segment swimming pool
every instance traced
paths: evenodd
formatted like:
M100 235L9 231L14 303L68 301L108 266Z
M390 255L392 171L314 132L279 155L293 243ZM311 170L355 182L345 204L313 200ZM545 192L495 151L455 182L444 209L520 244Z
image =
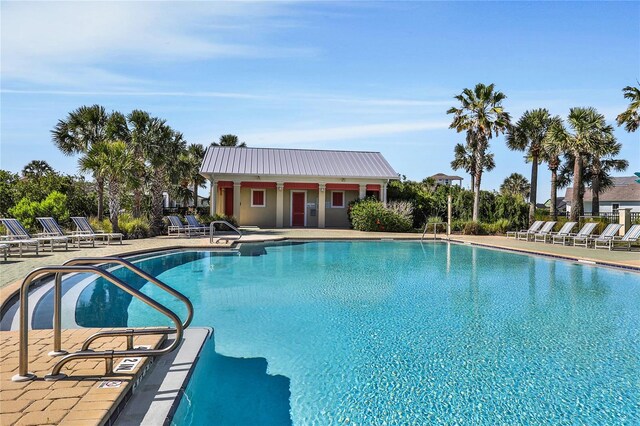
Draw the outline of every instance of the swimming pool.
M214 326L215 336L206 346L172 422L177 425L224 424L545 424L638 424L640 420L640 274L577 264L564 261L455 244L380 241L376 242L316 242L242 246L239 254L231 255L201 251L179 252L138 260L138 265L190 297L196 310L193 325ZM124 325L169 325L164 318L99 281L83 290L76 314L77 323L87 326ZM180 313L182 307L155 287L143 286L143 291Z

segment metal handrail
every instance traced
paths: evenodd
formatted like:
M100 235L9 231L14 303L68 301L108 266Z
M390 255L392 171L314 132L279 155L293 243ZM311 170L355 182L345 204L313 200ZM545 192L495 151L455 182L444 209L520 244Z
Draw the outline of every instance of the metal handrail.
M187 318L182 324L183 328L187 328L193 320L193 306L191 302L185 295L178 291L124 259L116 257L83 257L71 259L64 263L63 266L68 266L85 264L104 264L113 263L118 264L130 270L142 278L148 281L169 293L184 303L188 311ZM61 298L56 294L61 293L61 278L60 273L57 273L55 278L54 299L54 319L53 323L54 331L54 349L48 354L54 356L67 354L67 352L61 349ZM103 334L105 337L113 335L113 333L104 331L95 334ZM164 333L169 334L176 331L172 329L166 329ZM83 351L88 349L87 341L83 347ZM101 337L93 335L92 341Z
M425 227L422 234L421 241L423 241L429 225L434 225L434 239L437 238L437 226L440 225L447 225L447 233L446 231L447 236L450 235L450 231L447 222L425 222Z
M227 221L223 220L217 220L210 223L210 244L211 242L212 244L215 233L215 224L223 224L238 234L238 238L239 240L242 236L242 232L233 225Z
M176 337L172 344L163 349L112 351L95 352L91 351L82 351L66 355L55 364L50 375L45 378L55 380L65 377L60 371L67 362L78 359L95 358L104 358L106 362L108 375L112 368L114 357L138 356L157 356L166 354L176 349L181 342L183 334L183 327L179 317L174 312L130 286L108 272L95 266L44 266L33 270L23 279L20 289L19 373L12 377L12 381L26 381L34 379L35 375L28 371L28 325L29 320L28 297L28 291L31 284L36 277L48 273L92 273L100 276L151 307L168 317L174 322L176 330Z

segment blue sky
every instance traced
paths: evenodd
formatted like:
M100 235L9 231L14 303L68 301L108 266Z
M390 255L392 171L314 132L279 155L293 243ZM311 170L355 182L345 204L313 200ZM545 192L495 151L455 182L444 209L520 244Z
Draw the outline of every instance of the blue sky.
M77 173L77 159L61 155L50 141L50 129L70 111L82 105L97 104L126 113L139 108L166 119L171 126L183 133L188 141L207 145L224 133L235 133L250 146L381 151L397 171L416 181L441 171L449 174L454 145L465 137L448 128L451 118L445 111L455 103L453 96L479 82L493 83L508 96L503 106L517 119L526 109L545 107L564 118L572 106L595 106L611 122L627 105L620 90L640 78L640 2L261 2L257 3L235 2L1 2L1 92L0 167L17 172L30 160L43 159L62 172ZM514 171L529 176L530 170L521 153L508 151L501 136L490 143L498 167L483 177L483 188L496 190L504 178ZM640 133L630 134L616 127L616 136L623 145L622 156L631 162L628 174L640 170ZM541 166L539 199L548 199L549 174L545 165Z

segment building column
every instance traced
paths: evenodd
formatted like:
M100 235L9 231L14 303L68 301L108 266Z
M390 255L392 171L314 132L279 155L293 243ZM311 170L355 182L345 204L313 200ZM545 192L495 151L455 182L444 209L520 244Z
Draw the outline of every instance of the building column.
M326 197L326 184L319 184L319 194L317 210L318 214L318 228L325 228L325 213L326 205L325 201Z
M283 228L284 195L284 182L277 182L276 201L276 228Z
M381 186L381 192L380 196L384 206L386 207L387 205L387 183L383 183Z
M366 196L366 184L360 184L359 187L359 197L360 199L364 199Z
M241 184L238 180L238 182L234 181L233 188L234 193L233 195L234 201L233 212L233 216L235 217L239 225L241 220L240 216L241 208Z
M211 181L210 194L210 216L215 216L216 212L216 207L218 186L216 181Z

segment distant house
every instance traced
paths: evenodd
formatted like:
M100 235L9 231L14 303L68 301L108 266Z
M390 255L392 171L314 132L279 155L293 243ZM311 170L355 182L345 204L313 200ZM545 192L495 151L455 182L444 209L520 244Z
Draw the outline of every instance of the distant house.
M462 182L463 178L459 176L451 175L447 175L442 173L438 173L430 177L432 179L438 184L443 185L453 185L456 181L458 186L462 186Z
M228 147L213 146L208 148L199 173L209 180L211 185L210 200L210 214L222 214L235 217L241 225L256 225L262 227L349 227L348 206L351 201L370 196L375 197L386 203L388 181L398 179L398 175L379 152L369 152Z
M600 193L600 212L605 213L611 213L616 211L620 208L631 208L631 212L640 212L640 184L635 182L636 176L631 176L627 177L613 177L613 186ZM592 193L590 189L586 188L584 196L584 210L586 214L592 213ZM569 187L566 191L564 198L567 208L567 212L571 212L571 204L573 188Z
M188 206L183 206L183 200L179 200L171 197L169 193L165 191L163 194L163 208L168 209L172 208L193 207L193 196L192 194L188 201ZM198 203L197 207L201 208L209 206L209 198L198 195ZM193 190L189 192L193 194Z
M567 204L564 200L564 197L559 196L557 197L556 198L556 212L559 214L563 214L567 212ZM550 210L551 206L551 199L549 199L543 204L537 204L536 208L540 208Z

